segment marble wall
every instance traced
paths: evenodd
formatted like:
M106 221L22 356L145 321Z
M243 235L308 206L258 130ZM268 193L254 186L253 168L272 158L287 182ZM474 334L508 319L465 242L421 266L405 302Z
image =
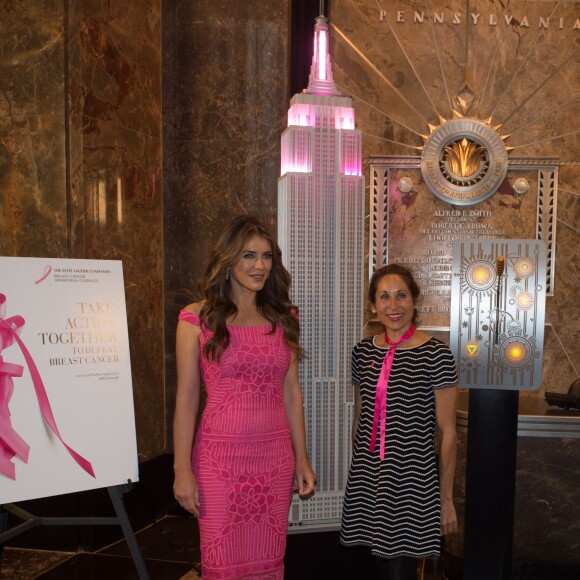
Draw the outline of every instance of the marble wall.
M174 340L177 315L182 307L198 297L196 284L203 274L212 248L224 226L236 215L248 213L261 217L276 234L277 184L280 168L280 136L285 127L289 96L289 46L290 2L203 0L195 3L181 0L164 2L163 32L164 208L165 285L167 414L169 423L172 417L175 388Z
M67 231L67 168L65 136L65 78L66 74L63 58L66 46L63 32L65 17L63 2L47 0L33 4L20 2L0 4L0 255L15 256L44 256L67 257L69 246Z
M544 391L566 392L570 384L580 376L580 347L576 339L580 326L580 303L577 298L580 287L580 143L578 139L580 124L578 29L574 29L580 16L578 3L512 1L508 3L492 1L437 0L429 3L388 0L379 4L371 0L343 0L330 3L331 49L336 84L344 95L352 96L358 127L363 133L363 157L368 165L370 156L399 155L419 155L416 148L423 145L423 135L429 135L429 124L438 125L441 117L451 120L455 97L468 83L474 91L480 119L492 117L493 125L501 125L500 133L506 136L511 156L559 160L555 246L554 296L547 299L543 379L542 390L525 396L543 396ZM436 13L441 22L432 24Z
M131 0L122 3L75 0L44 0L34 3L19 1L0 3L0 255L123 260L129 325L139 457L141 461L157 456L165 450L163 364L161 118L161 16L159 0Z
M157 456L165 450L163 360L162 169L161 88L161 8L159 0L99 3L82 1L69 3L68 85L70 98L70 177L73 257L116 259L123 260L131 351L134 398L139 457L140 461Z

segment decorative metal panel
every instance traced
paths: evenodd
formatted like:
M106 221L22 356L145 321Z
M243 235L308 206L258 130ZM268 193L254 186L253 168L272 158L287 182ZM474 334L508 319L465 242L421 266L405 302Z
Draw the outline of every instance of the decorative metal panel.
M461 386L469 388L519 390L533 391L541 387L546 288L546 244L541 240L482 240L474 239L454 242L453 255L450 338L450 347L456 356Z

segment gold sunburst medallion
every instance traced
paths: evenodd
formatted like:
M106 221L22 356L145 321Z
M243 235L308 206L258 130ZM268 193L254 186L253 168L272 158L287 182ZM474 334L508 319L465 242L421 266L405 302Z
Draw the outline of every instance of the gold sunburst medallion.
M457 118L443 122L438 127L430 126L431 135L424 137L425 143L422 148L421 169L424 180L431 191L442 200L455 205L471 205L479 203L488 198L496 192L505 178L508 170L508 151L504 143L504 138L498 132L496 127L492 127L488 122L473 117L463 117L455 112Z

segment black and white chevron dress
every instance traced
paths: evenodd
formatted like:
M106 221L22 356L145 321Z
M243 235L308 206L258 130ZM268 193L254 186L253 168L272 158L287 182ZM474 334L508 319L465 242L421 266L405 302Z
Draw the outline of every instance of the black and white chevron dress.
M340 539L345 546L370 546L373 555L389 558L404 556L419 558L438 555L440 551L440 500L434 446L436 420L434 390L457 385L455 358L446 345L433 338L418 346L410 348L397 348L390 376L387 397L385 455L382 462L379 457L379 436L373 453L369 451L374 409L376 386L387 349L376 346L372 336L357 343L352 352L352 381L360 386L361 410L345 494Z

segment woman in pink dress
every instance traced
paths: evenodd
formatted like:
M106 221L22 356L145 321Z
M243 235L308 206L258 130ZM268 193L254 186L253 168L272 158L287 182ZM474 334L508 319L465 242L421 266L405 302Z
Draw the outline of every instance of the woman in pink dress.
M182 507L199 518L203 580L265 579L283 580L288 515L294 480L299 495L306 498L314 492L315 475L309 463L306 447L302 397L297 366L302 350L299 344L299 323L289 297L290 276L282 264L280 250L263 223L250 216L239 216L224 230L213 252L201 286L205 299L186 307L179 315L176 343L177 371L177 391L174 421L174 495ZM197 433L195 428L202 379L207 392L207 400Z

